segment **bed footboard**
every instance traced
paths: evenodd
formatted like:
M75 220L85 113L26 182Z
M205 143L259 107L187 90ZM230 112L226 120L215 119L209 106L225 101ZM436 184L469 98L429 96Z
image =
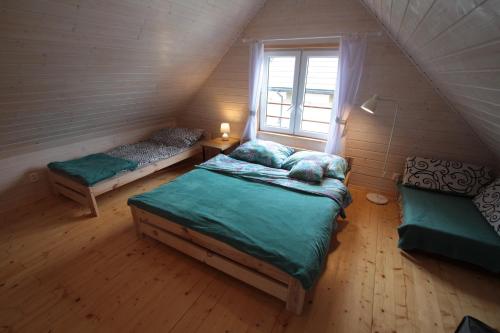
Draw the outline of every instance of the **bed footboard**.
M179 251L261 290L273 296L286 302L286 309L296 314L301 314L303 307L306 293L299 281L286 273L265 262L240 251L224 243L163 218L131 205L132 214L138 237L149 236Z
M99 216L99 212L95 196L93 189L77 182L68 177L59 174L53 171L49 170L49 179L53 193L64 196L89 208L92 216L97 217Z

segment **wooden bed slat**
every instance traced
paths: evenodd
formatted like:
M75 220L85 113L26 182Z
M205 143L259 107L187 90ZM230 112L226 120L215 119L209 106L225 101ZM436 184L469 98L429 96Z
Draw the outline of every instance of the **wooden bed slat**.
M303 308L306 292L298 280L284 272L265 262L250 256L224 243L177 224L169 220L153 214L132 205L131 209L138 236L146 235L155 239L184 253L273 296L286 302L288 310L296 314L300 314Z
M270 279L265 276L243 266L214 252L208 250L191 242L185 240L177 236L147 224L141 224L141 232L167 245L204 263L255 287L286 302L288 295L288 289L286 285Z
M57 183L56 183L52 186L54 186L58 193L84 205L88 203L88 200L86 196L80 193L61 185Z
M184 239L188 240L205 248L213 252L219 253L232 260L242 264L283 283L287 284L290 278L288 274L267 263L257 259L245 253L238 250L231 246L196 231L187 228L161 217L141 209L131 206L135 216L139 219L140 225L149 224L174 234Z

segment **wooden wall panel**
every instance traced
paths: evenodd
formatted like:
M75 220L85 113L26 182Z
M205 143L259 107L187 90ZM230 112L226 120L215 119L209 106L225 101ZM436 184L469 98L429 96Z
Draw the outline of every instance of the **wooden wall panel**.
M496 166L500 169L500 56L500 0L459 0L455 1L441 0L426 1L414 0L405 1L406 11L393 12L392 20L388 20L385 12L371 0L363 0L387 29L400 46L408 53L419 67L457 111L461 113L474 130L496 155ZM404 1L394 0L380 0L394 6L402 7ZM402 25L409 27L405 32L400 28L399 21ZM417 16L419 23L415 25L414 20Z
M458 113L452 111L427 81L388 36L370 37L363 79L358 96L358 105L374 93L399 100L401 106L399 119L390 153L387 174L383 176L382 168L391 128L394 105L383 101L376 116L369 115L359 109L355 110L349 120L347 135L347 154L354 156L353 184L374 187L387 191L394 191L394 183L391 179L392 173L401 173L405 158L410 155L419 155L453 159L490 164L489 152ZM243 36L253 39L327 36L342 32L370 32L384 30L360 2L349 0L269 0L245 30ZM179 114L178 120L185 124L204 127L216 134L221 121L230 121L233 134L240 135L246 120L247 108L248 46L237 40L199 92L188 109ZM419 13L437 5L432 1L394 1L390 3L384 0L370 1L370 5L384 11L384 17L394 23L410 40L415 37L413 30L419 28L425 14ZM272 136L261 134L263 138L319 150L324 149L324 142L313 140L302 142L282 136ZM412 17L410 22L402 19L408 15ZM490 77L490 82L496 82L496 77Z
M2 0L0 7L0 158L14 155L22 151L49 148L57 145L56 141L63 138L70 141L80 140L82 134L100 133L104 131L119 132L125 126L138 127L163 121L175 111L183 107L206 79L237 36L265 1L227 0L210 1L190 0L72 0L68 1L48 0Z
M53 141L57 145L51 148L35 151L31 151L0 159L0 213L13 208L21 208L45 197L50 194L49 182L48 182L46 165L50 162L80 157L93 153L105 151L122 144L135 142L139 140L144 139L146 135L160 127L176 126L175 119L170 119L152 126L144 124L140 129L121 129L119 133L109 134L106 130L105 132L97 133L96 137L86 136L81 137L75 143L68 143L65 139ZM29 177L31 173L35 173L39 179L35 182L31 182Z
M183 108L207 78L249 21L263 4L264 0L62 0L0 0L0 210L22 203L27 204L48 194L48 188L43 169L49 161L68 159L108 149L115 145L131 142L143 137L155 127L172 125L172 113ZM32 171L37 171L41 179L31 184L26 176Z

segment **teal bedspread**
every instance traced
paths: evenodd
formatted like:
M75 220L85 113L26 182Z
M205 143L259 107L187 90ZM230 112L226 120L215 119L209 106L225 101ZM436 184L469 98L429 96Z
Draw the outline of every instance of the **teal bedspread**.
M335 219L344 204L341 197L334 201L329 197L289 189L241 177L234 177L200 167L152 191L130 198L128 203L226 243L242 251L277 267L299 280L306 289L310 288L321 272L323 263L328 252L331 234L337 228Z
M402 196L403 222L398 229L399 237L399 247L405 250L421 250L474 264L494 272L500 272L500 238L479 212L470 198L463 197L400 186L400 192Z
M328 197L336 202L343 208L347 207L352 202L350 194L343 182L339 180L330 178L323 178L321 183L301 181L288 176L290 171L286 170L268 167L258 164L250 163L232 158L222 154L220 154L197 167L251 180L270 184L283 187L291 190Z
M78 159L60 162L53 162L48 164L48 168L52 170L58 171L73 177L86 185L92 185L102 180L112 177L120 172L133 170L137 167L138 163L133 161L118 158L102 153L89 155Z

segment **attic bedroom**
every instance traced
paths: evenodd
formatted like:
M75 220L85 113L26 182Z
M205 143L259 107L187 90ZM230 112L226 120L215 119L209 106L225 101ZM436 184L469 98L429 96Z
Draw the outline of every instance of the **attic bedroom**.
M499 332L500 323L500 0L0 0L0 332Z

